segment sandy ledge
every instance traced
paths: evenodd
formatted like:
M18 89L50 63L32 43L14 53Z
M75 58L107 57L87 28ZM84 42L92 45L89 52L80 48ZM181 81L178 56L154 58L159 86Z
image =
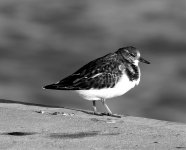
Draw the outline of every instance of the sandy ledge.
M29 150L33 149L40 150L74 149L84 150L113 149L132 149L141 150L139 149L148 150L186 149L186 125L184 124L156 120L143 118L129 116L120 118L116 118L105 116L96 116L87 111L76 110L70 109L49 107L36 105L23 104L5 100L0 100L0 149L11 149L20 150L25 149Z

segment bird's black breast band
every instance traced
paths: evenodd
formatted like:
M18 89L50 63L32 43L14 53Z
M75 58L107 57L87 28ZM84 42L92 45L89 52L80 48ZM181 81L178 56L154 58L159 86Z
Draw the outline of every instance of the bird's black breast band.
M139 77L139 70L137 66L133 64L128 64L128 66L126 68L126 73L129 78L130 81L137 80Z

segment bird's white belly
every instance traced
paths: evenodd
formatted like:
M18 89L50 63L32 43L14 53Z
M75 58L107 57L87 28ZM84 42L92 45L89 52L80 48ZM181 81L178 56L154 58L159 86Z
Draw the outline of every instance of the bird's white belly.
M115 97L120 96L124 94L132 88L139 83L140 78L136 81L137 80L131 81L130 81L126 74L124 74L119 81L115 86L116 87L110 88L98 89L82 90L77 90L76 92L80 94L84 99L91 100L95 100L106 99Z

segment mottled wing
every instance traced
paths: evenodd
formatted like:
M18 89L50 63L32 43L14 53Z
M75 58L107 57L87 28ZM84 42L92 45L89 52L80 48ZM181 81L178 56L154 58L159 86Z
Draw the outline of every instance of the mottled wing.
M117 59L117 56L114 52L113 54L109 54L105 56L92 61L81 68L71 75L63 79L58 83L57 84L53 84L53 89L62 90L87 90L93 88L93 89L110 88L114 87L114 86L122 75L122 71L120 67L121 62Z

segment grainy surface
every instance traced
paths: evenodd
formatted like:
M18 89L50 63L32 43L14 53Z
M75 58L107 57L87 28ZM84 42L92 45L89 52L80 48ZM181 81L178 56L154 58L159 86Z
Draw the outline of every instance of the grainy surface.
M4 103L0 103L0 149L13 149L20 150L25 149L30 150L36 149L43 150L66 149L94 150L103 149L134 149L138 150L143 149L147 150L186 149L186 125L172 122L161 121L157 120L134 117L129 116L120 118L116 118L105 116L97 116L90 114L90 112L61 108L55 108L21 104L15 103L6 103L4 100Z

